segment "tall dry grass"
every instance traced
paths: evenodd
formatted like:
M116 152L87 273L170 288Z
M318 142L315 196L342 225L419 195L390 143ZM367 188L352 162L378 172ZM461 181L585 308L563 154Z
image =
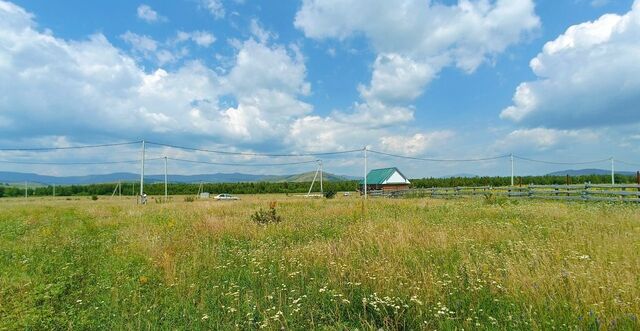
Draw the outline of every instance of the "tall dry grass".
M364 207L359 199L345 196L330 200L271 195L247 196L236 202L195 201L137 206L133 201L101 198L97 201L82 199L0 200L0 329L72 329L95 328L136 329L463 329L632 329L640 327L640 212L638 205L513 201L489 204L481 200L371 199ZM278 213L285 219L283 223L264 226L251 223L250 214L276 200Z

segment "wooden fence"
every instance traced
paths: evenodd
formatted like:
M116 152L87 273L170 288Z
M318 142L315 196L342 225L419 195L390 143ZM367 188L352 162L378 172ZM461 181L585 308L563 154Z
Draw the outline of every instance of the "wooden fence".
M588 183L580 185L537 185L501 187L482 186L474 187L443 187L421 188L392 192L372 191L367 193L372 196L405 197L418 197L451 198L469 196L505 196L511 198L520 198L543 199L589 201L607 201L640 202L640 184L591 184Z

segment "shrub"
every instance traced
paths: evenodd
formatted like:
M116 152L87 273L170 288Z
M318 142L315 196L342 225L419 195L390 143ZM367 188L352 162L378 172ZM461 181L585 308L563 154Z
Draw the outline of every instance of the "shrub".
M329 190L324 193L324 197L327 199L331 199L335 197L336 193L335 191Z
M186 196L184 199L185 202L194 202L195 200L196 199L192 196Z
M91 200L95 201L98 200L98 196L96 195L92 195L91 198Z
M276 207L276 202L274 201L269 203L269 209L265 210L261 208L252 215L251 216L251 220L256 223L260 225L264 225L280 223L282 220L281 216L277 214Z
M509 199L505 196L497 194L491 193L488 193L484 194L484 200L485 204L492 205L498 205L502 206L509 202Z

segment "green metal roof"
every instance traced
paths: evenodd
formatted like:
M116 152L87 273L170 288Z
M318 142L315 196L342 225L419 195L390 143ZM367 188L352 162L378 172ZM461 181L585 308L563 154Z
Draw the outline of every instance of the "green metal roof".
M367 176L367 185L380 185L382 184L397 171L399 173L404 177L400 171L397 168L394 167L390 168L375 169L370 171ZM363 180L361 180L359 184L363 184Z

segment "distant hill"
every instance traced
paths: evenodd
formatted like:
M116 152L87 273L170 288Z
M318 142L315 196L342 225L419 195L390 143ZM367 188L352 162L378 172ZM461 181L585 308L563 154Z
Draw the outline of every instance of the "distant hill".
M310 172L307 172L299 174L284 176L276 176L265 178L266 181L279 182L311 182L316 174L315 170ZM340 181L349 180L346 177L324 172L323 175L323 181ZM316 179L317 180L321 179L319 173Z
M21 184L26 181L31 186L39 184L42 185L54 184L59 185L78 185L104 183L114 183L119 181L126 182L137 181L141 178L139 174L129 173L116 173L95 175L75 176L50 176L31 173L7 172L0 172L0 183L15 184ZM169 175L169 181L176 183L199 183L197 182L218 183L257 182L261 181L272 182L306 182L312 180L315 172L310 172L306 173L289 175L257 175L238 173L221 173L189 175ZM340 176L325 172L323 175L323 181L338 181L351 180L354 179L346 176ZM164 175L145 175L145 182L150 183L164 182Z
M579 170L568 170L558 171L547 174L549 176L567 176L565 175L573 176L577 176L600 175L610 175L612 170L598 169L581 169ZM625 175L629 176L631 175L635 175L635 172L624 171L620 171L615 174L621 175Z

